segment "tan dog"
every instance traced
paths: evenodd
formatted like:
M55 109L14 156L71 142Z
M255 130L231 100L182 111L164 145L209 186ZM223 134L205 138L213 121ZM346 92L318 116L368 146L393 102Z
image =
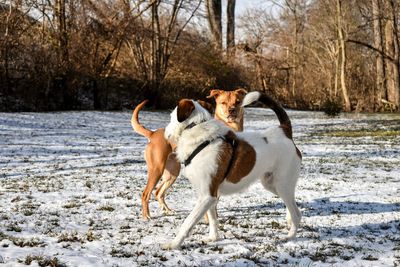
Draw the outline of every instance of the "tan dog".
M174 152L175 146L164 138L164 128L162 128L152 131L141 125L138 118L139 112L147 102L147 99L138 105L134 110L132 115L131 124L135 132L148 138L149 142L145 150L145 158L148 170L148 180L141 197L142 205L142 215L144 219L151 219L148 205L151 193L161 178L163 178L161 183L156 190L155 196L165 214L172 212L165 202L165 195L167 190L175 181L180 171L180 164L177 160ZM243 99L247 92L243 89L239 89L234 91L215 90L210 91L208 98L214 97L216 102L215 118L222 121L227 125L236 131L243 131L243 109L241 106ZM198 101L201 105L212 113L212 106L204 101Z
M238 89L234 91L226 91L214 89L215 90L211 90L210 94L207 98L214 97L216 102L215 117L213 118L223 121L226 125L234 130L239 132L243 131L243 122L244 110L241 104L245 95L246 95L247 91L243 89Z

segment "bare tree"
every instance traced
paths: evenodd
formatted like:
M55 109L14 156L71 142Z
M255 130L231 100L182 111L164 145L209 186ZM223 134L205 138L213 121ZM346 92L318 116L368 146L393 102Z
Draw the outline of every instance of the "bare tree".
M227 5L227 40L227 52L228 56L234 56L235 38L235 10L236 0L228 0Z
M340 84L344 101L345 107L345 111L351 111L351 105L346 83L346 45L344 32L343 17L342 0L336 0L336 13L337 17L338 45L338 50L340 51L338 54L338 71L336 71L340 73Z
M373 105L381 106L381 99L387 99L386 88L386 84L384 62L384 56L380 53L375 53L376 61L376 91L374 94L376 98ZM374 46L378 51L383 51L383 40L384 42L382 31L382 16L381 12L382 8L382 4L380 0L371 0L372 4L373 33L374 37Z
M387 86L387 100L397 108L399 107L399 92L400 88L399 75L399 42L397 18L398 7L393 0L388 0L390 1L385 1L386 7L385 5L386 16L387 18L385 28L385 48L386 52L391 59L392 60L387 59L386 62Z
M59 68L64 76L68 70L69 59L68 46L68 35L66 17L66 0L55 0L54 7L54 19L56 20L57 28L58 45L59 63Z
M140 15L137 20L132 20L131 23L135 28L132 32L132 37L125 40L138 69L141 70L142 77L144 77L148 83L151 90L148 94L149 98L159 95L162 84L168 72L170 59L175 50L182 33L188 24L197 12L202 2L201 0L194 2L183 0L175 0L169 4L164 4L163 1L158 0L151 3L150 16L151 16L150 29L146 27L146 18ZM186 12L185 19L180 20L179 16L182 12Z
M221 0L206 0L207 16L208 21L212 36L212 39L215 50L216 48L218 51L222 51L222 7Z

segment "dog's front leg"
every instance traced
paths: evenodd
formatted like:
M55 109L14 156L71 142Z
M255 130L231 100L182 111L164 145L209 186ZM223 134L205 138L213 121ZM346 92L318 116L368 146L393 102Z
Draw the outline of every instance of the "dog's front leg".
M199 198L199 199L195 207L189 215L185 220L180 228L178 233L174 239L170 242L163 245L162 246L163 249L176 249L180 247L184 239L189 233L194 226L210 208L213 205L217 202L217 198L210 196L203 196Z

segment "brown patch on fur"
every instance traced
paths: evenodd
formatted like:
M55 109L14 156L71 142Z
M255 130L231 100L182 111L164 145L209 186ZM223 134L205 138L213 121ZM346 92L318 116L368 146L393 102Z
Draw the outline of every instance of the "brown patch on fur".
M302 154L300 150L298 149L296 145L295 144L296 152L297 154L300 159L302 159Z
M292 128L286 125L280 125L280 127L283 131L287 138L292 139Z
M238 183L244 177L250 173L253 168L255 164L256 158L256 153L253 147L248 143L242 139L238 139L234 133L231 131L227 133L227 138L235 138L237 143L236 149L232 160L232 164L226 178L229 181L233 183Z
M243 131L243 120L244 110L242 106L242 102L247 92L245 89L238 89L234 91L227 91L214 89L210 91L210 95L206 98L210 98L214 97L217 104L215 111L215 118L222 121L229 127L236 131Z
M225 179L232 183L238 183L244 177L250 173L253 168L255 164L256 158L256 153L253 147L245 141L237 138L235 134L231 130L225 137L229 140L235 140L236 146L234 152L232 146L229 142L224 142L221 146L221 150L218 156L218 167L217 171L212 179L211 183L210 188L211 195L217 197L218 191L219 186ZM230 170L226 169L230 167Z
M218 156L218 167L217 171L213 177L211 183L210 188L210 192L212 196L217 197L218 193L219 185L224 181L228 166L232 156L232 152L233 150L231 145L225 142L224 141L220 148L220 152Z
M179 101L177 109L177 116L178 122L182 122L186 120L191 114L195 108L193 101L192 101L188 99L183 99Z

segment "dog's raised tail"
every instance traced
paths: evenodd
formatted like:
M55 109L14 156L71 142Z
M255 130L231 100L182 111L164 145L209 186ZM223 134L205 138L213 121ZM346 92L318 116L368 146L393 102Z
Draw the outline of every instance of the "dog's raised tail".
M269 96L265 94L260 92L255 91L247 94L246 95L243 101L242 106L246 106L251 104L254 102L259 101L261 102L273 110L278 118L280 125L288 138L292 139L292 129L291 122L286 112L281 105L272 98Z
M131 124L134 131L148 138L153 134L153 131L150 130L146 128L142 125L140 124L138 116L139 115L139 111L145 106L148 101L149 100L145 100L140 103L140 104L136 106L133 112L131 120Z

